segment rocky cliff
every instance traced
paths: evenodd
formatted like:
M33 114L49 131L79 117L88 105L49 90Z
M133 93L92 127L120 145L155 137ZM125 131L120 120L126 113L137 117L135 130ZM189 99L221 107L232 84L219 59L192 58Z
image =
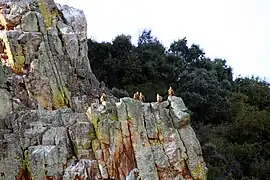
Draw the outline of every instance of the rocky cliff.
M86 20L82 11L66 6L57 5L51 0L0 0L0 55L1 61L0 74L0 179L130 179L206 179L207 170L202 155L200 145L193 130L189 124L190 117L181 98L173 96L161 103L143 103L127 97L119 100L109 95L109 91L98 82L91 70L87 54ZM104 105L100 104L98 99L101 92L106 92L109 97L108 102Z

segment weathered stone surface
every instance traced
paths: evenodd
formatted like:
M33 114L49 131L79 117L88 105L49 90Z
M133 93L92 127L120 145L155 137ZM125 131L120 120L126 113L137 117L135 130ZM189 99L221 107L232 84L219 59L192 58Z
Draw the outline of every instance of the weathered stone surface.
M28 108L32 109L37 107L40 102L43 108L48 110L72 107L72 98L84 96L91 99L90 89L99 88L99 83L92 72L88 58L87 53L86 19L83 12L77 9L66 6L56 5L53 0L34 0L12 1L10 0L0 4L1 13L0 22L2 29L0 33L1 48L0 53L1 62L6 66L10 68L14 75L7 74L14 89L18 89L19 85L23 87L19 92L14 93L21 102L16 102L15 108L22 110ZM20 96L16 95L21 92Z
M86 113L75 113L69 109L57 110L52 111L44 110L37 110L14 112L8 113L5 119L1 119L1 155L0 172L4 172L5 178L12 179L17 176L24 168L34 179L41 179L45 177L50 177L68 179L80 178L83 179L141 179L206 179L206 174L207 170L203 159L200 145L193 130L189 124L179 127L173 122L177 122L176 116L171 116L172 113L177 114L179 110L172 107L172 104L179 105L178 103L181 98L173 97L173 99L159 103L144 103L128 98L120 99L120 102L114 103L108 102L106 106L93 102Z
M142 179L206 179L207 169L204 162L200 145L193 130L189 124L190 118L182 98L173 96L161 103L143 103L127 97L120 99L111 96L104 84L98 82L91 69L87 54L86 20L83 12L74 8L57 4L52 0L0 0L0 9L0 103L0 169L1 179L9 180L16 179L125 179L129 180ZM99 104L99 95L105 91L108 99L105 105Z
M137 174L135 179L139 178L144 179L206 179L206 174L207 170L203 158L199 143L191 126L187 123L183 126L179 126L178 123L185 120L178 114L185 113L180 110L185 110L185 106L180 97L171 97L169 100L162 103L144 103L128 98L123 98L114 106L110 108L97 104L93 104L88 110L87 114L95 129L96 139L92 139L92 146L95 156L98 161L101 174L102 178L114 177L117 179L127 179L131 178L133 170L136 169ZM175 117L170 115L175 113ZM176 108L181 106L184 108Z
M0 105L1 103L0 108L0 119L2 116L2 118L6 116L6 114L12 110L12 105L10 93L4 89L0 89Z

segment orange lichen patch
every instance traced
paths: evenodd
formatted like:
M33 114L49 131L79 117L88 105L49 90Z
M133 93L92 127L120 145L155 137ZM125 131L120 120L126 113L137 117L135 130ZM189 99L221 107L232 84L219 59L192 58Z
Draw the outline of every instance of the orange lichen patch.
M4 24L3 26L0 22L0 30L4 30L5 29Z
M12 69L12 72L17 75L22 75L20 76L24 75L23 71L20 71L16 69Z
M180 175L184 177L186 179L192 179L192 177L190 175L188 170L186 169L188 168L182 168L181 173L180 171Z
M63 178L60 177L55 176L57 177L54 176L46 176L45 175L44 180L61 180Z
M183 167L182 168L180 173L181 177L182 175L184 179L189 180L193 180L193 179L188 169L187 164L185 160L181 160L183 161L181 162Z
M110 156L109 147L109 145L107 144L101 143L102 153L103 151L103 156L104 160L108 160Z
M160 167L161 166L156 165L157 172L159 177L159 179L175 179L175 178L178 174L178 172L174 170L172 166L164 168Z
M8 30L6 31L10 30L14 30L14 27L18 26L16 25L19 25L14 22L12 22L6 19L2 13L2 11L0 8L0 26L1 24L0 28L1 28L0 30ZM17 22L18 23L20 21Z
M90 178L88 179L96 179L97 176L98 178L99 174L99 170L97 161L93 161L92 164L88 169L88 175Z
M83 178L78 175L76 175L74 179L75 180L84 180L84 178Z
M43 179L46 180L55 180L54 176L47 176Z
M120 179L120 177L127 177L131 170L132 171L135 167L136 169L136 162L133 148L130 135L131 134L125 135L121 131L117 131L116 136L116 145L115 150L113 156L112 163L108 169L108 173L110 177L115 177L115 179ZM123 127L127 129L130 128L127 121L123 121L122 123Z
M135 168L136 166L136 162L133 149L132 144L130 140L130 137L123 137L122 142L122 147L120 146L115 153L114 156L115 167L117 167L116 177L122 177L120 176L127 177L129 173L129 172Z
M27 168L19 168L19 172L17 176L16 175L16 180L32 180L31 174L28 170Z
M8 30L14 30L14 28L18 25L12 22L7 22L6 25L6 30L10 31Z
M2 13L0 13L0 54L0 58L2 62L11 68L14 72L14 73L19 74L22 70L23 64L24 66L25 59L24 55L21 53L16 54L12 54L11 49L10 51L9 41L6 35L6 31L4 30L13 30L16 25L15 23L9 22L6 21Z

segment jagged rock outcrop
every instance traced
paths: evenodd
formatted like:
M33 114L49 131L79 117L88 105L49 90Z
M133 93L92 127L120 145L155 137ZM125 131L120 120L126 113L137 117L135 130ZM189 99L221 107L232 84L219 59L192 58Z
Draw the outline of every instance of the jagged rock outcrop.
M28 176L37 179L49 178L62 179L98 179L206 179L207 170L202 156L202 152L198 141L194 132L189 123L190 115L185 112L186 108L181 98L173 96L168 100L161 103L144 103L126 97L115 103L107 102L106 106L93 102L86 113L74 113L71 109L51 110L42 111L37 110L14 112L10 113L0 124L3 137L2 141L0 171L3 173L6 179L12 179L19 176Z
M73 106L77 110L83 112L87 107L77 107L79 101L83 101L88 102L89 97L95 94L90 92L99 89L99 83L91 70L87 54L86 19L82 11L66 6L57 5L51 0L25 0L21 1L13 0L0 1L0 7L1 11L0 18L0 55L1 61L4 65L4 70L11 89L12 89L11 100L13 110L37 109L39 104L45 109L51 110L65 108ZM6 107L10 110L10 106Z
M100 176L104 179L110 178L123 179L189 179L206 179L206 167L203 160L201 148L194 132L189 123L190 115L184 111L187 110L181 98L173 96L161 103L144 103L128 98L123 98L114 105L109 103L105 106L93 103L87 112L88 117L94 127L95 133L94 138L91 134L91 144L82 139L74 145L81 151L77 151L79 156L88 156L85 153L84 145L89 146L93 150L95 159L98 165L94 164L88 168L99 167L100 171L92 179ZM66 171L64 175L74 175L79 171ZM83 173L79 175L83 176Z
M86 20L82 11L71 7L56 4L51 0L0 0L0 7L0 105L0 177L7 180L18 179L125 179L206 179L207 169L204 162L200 145L192 128L189 123L190 117L181 98L173 96L161 103L143 103L127 97L119 100L109 94L108 89L101 87L91 70L87 54ZM98 99L101 92L105 92L109 98L105 105L99 103Z

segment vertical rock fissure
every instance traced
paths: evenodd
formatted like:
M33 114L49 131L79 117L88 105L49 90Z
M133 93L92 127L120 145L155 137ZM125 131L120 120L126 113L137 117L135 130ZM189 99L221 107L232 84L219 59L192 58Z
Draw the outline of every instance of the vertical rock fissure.
M62 80L57 68L57 65L54 60L53 62L53 57L51 53L53 52L53 48L52 50L50 43L51 42L49 38L50 35L48 31L48 26L45 30L46 34L42 33L41 37L44 43L45 48L47 56L48 56L48 60L50 67L51 71L54 75L54 79L55 79L57 86L57 90L61 93L57 93L62 97L62 102L64 102L67 107L70 107L70 104L69 99L66 94L63 88L63 85L65 85L61 82ZM50 98L50 99L52 102L52 108L55 108L54 99L55 98L54 95L58 92L53 92ZM38 1L38 5L40 9L46 7L43 7L44 3L43 5L41 1ZM37 21L38 27L40 31L41 29L41 22ZM35 12L35 16L38 20L39 18L38 16ZM44 17L43 17L43 22L46 24ZM43 16L42 12L41 13ZM52 93L52 88L51 91ZM67 103L66 101L67 99Z
M57 68L58 68L56 62L54 61L53 60L52 54L50 53L52 49L50 44L48 31L47 30L46 39L44 35L42 36L45 43L45 48L47 52L49 64L50 64L52 71L54 75L58 90L59 91L62 98L63 98L62 100L65 104L66 102L67 107L70 107L70 102L69 98L66 94L66 93L63 88L64 88L64 85L61 79L61 77ZM54 100L53 97L52 95L52 100ZM67 101L67 102L64 101L68 100Z
M96 121L94 125L93 123L93 129L94 127L95 134L97 138L98 143L100 148L99 150L101 150L101 154L103 161L104 159L104 154L103 150L101 146L102 144L100 143L102 143L97 134L98 130L98 124L100 121L99 117L96 117L97 120ZM102 175L103 174L101 168L98 168L99 173L102 177ZM98 163L98 164L102 166L102 162L101 164L100 161L97 157L95 157ZM108 172L107 170L107 166L106 169L107 173ZM106 164L105 160L104 163ZM93 147L92 148L93 150Z
M64 83L62 81L61 76L59 72L60 72L56 63L57 62L53 60L54 58L53 59L53 55L56 55L52 53L55 53L55 51L52 47L52 45L53 39L52 39L50 34L48 32L48 30L46 35L48 44L46 43L49 47L47 49L51 50L49 51L47 50L49 57L50 55L49 59L51 64L53 64L52 67L54 69L55 77L56 75L56 80L59 81L58 84L59 88L63 87Z
M168 116L169 114L169 120L170 118L172 125L173 123L173 127L177 130L177 133L183 145L185 150L184 151L186 155L187 158L185 159L184 157L183 159L186 167L184 168L186 168L190 171L188 172L191 172L191 170L187 164L187 162L189 158L187 151L187 149L185 143L182 138L178 128L176 127L175 126L173 120L172 114L170 113L173 113L170 107L169 111ZM189 173L192 178L196 178L194 177L192 177L192 175L193 174Z
M42 34L42 39L43 39L46 51L47 51L48 59L50 65L56 81L58 88L60 87L60 82L59 84L58 79L52 63L51 60L52 62L50 55L50 51L49 50L50 48L48 46L47 41L48 43L48 38L45 38L45 35Z
M121 129L121 124L120 126L121 136L122 148L124 148L120 151L119 155L121 155L118 157L116 167L120 167L121 160L120 156L122 156L123 153L125 156L129 161L130 162L136 163L135 158L133 157L135 157L133 152L130 153L132 154L130 154L128 153L129 149L126 148L126 145L124 141L124 138L128 137L129 139L129 140L131 143L130 139L131 140L130 136L126 136L123 132L122 127ZM121 173L119 172L119 168L117 168L117 172L116 170L118 178L120 179L120 174L123 174L123 172ZM136 168L136 164L134 168L133 166L133 169ZM131 151L134 151L132 149L131 149ZM119 122L122 123L124 122ZM132 147L132 143L131 146ZM130 169L129 167L128 169Z
M16 178L17 179L21 179L32 180L30 170L29 158L28 151L28 147L25 147L24 137L24 133L21 131L25 128L22 127L22 121L23 121L25 116L27 116L27 113L23 115L19 114L18 115L19 119L16 120L17 128L18 128L17 130L19 141L20 144L18 148L20 148L21 152L19 172Z
M169 159L170 159L165 149L164 145L162 145L162 148L166 157L167 157L169 165L172 167L173 167L173 166L170 161ZM160 106L157 107L159 107L158 111L159 115L159 117L161 117L160 114L161 116ZM158 136L159 141L161 142L160 138ZM157 119L155 117L154 115L154 117L157 122ZM162 130L164 131L164 129ZM164 134L164 132L162 133ZM153 110L152 109L152 111L153 111Z
M61 41L64 53L64 54L68 54L67 51L67 49L66 49L64 41L62 32L61 31L57 25L56 28L58 33L58 37ZM63 58L67 58L71 67L73 66L71 59L71 58L68 57L70 56L66 56Z
M72 30L76 36L78 45L78 55L80 58L81 54L81 46L80 43L81 45L80 40L78 35L78 31L77 33L72 25L71 28ZM75 63L74 61L75 72L77 68L77 66L76 61ZM72 14L69 10L68 8L67 10L70 15ZM63 17L66 21L67 23L68 21L69 20L65 19L64 15Z
M151 152L154 158L154 162L158 175L159 173L159 167L156 162L155 160L156 158L154 152L154 148L152 146L154 145L150 140L147 130L146 123L146 119L143 111L143 122L147 137L147 140L150 146L151 146L150 149L151 147ZM153 116L155 120L156 123L156 121L155 116L154 116L152 108L151 103L149 103L150 114L151 112ZM159 138L159 136L157 139L161 145L161 142ZM164 152L164 148L162 144L162 148ZM167 156L165 152L163 153ZM159 179L161 178L159 177L158 177Z
M32 177L30 169L28 150L23 148L24 147L20 147L21 149L22 155L18 175L16 176L16 180L22 180L20 179L27 180L32 180Z
M186 153L187 151L187 149L183 140L181 137L181 134L179 132L177 127L175 127L173 120L173 118L171 114L172 112L170 108L168 115L169 115L169 118L173 126L177 131L178 135L184 146L185 150ZM188 158L188 155L187 156Z
M133 154L134 160L133 160L135 164L136 169L138 166L137 167L137 162L135 157L136 157L133 144L131 134L132 136L132 133L130 127L130 120L129 122L130 117L128 115L128 108L126 104L124 103L123 103L125 107L127 120L126 119L127 122L129 135L129 139L131 144L132 149L131 150L132 152L131 153Z
M77 155L75 145L74 145L71 137L69 131L70 126L68 126L66 131L67 135L71 150L72 155L77 159L75 160L79 160L78 156Z
M119 153L118 157L119 158L115 159L116 154L114 154L114 156L115 162L114 162L116 170L115 168L116 175L116 178L120 179L120 174L118 166L119 168L120 166L120 155L124 153L125 151L124 141L123 140L124 134L121 127L121 124L120 125L121 139L122 144L121 144L123 148ZM120 146L119 149L121 149ZM121 123L123 122L119 122Z

